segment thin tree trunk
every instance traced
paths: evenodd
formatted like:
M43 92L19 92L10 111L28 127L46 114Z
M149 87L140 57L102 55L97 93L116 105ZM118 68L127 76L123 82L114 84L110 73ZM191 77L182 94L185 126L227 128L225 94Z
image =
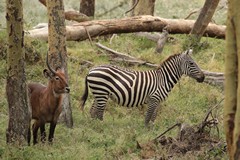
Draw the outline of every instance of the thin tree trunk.
M95 0L79 0L81 1L80 4L80 8L79 12L84 14L88 16L89 17L94 17L95 9Z
M154 14L155 0L132 0L132 6L133 8L132 12L132 16L145 15L151 15L153 16Z
M219 1L220 0L206 0L202 9L191 31L189 36L189 40L187 41L188 45L187 47L194 47L198 45L202 36L204 33L208 25L211 21L215 11L218 5Z
M240 58L240 43L236 43L240 41L240 17L238 10L240 6L240 1L236 0L230 0L229 2L227 26L226 36L227 46L227 51L225 59L226 60L225 71L225 93L224 116L224 125L226 137L228 152L230 160L240 159L240 102L240 98L238 98L240 94L240 83L239 79L240 73L240 64L239 66Z
M63 2L62 0L54 1L49 1L51 0L47 1L47 7L49 20L48 25L49 37L48 35L49 53L51 56L50 60L50 64L55 68L59 66L61 62L59 62L59 56L62 56L63 60L64 60L63 65L67 79L68 81L67 61L67 57L66 42L65 38L66 36L66 32L64 14L64 9ZM63 103L63 110L60 116L60 120L61 118L65 122L68 127L72 127L73 126L73 122L71 108L70 101L70 97L67 93L64 98Z
M91 21L83 22L66 27L67 33L67 40L75 40L79 41L88 39L89 36L94 37L108 34L117 33L121 33L144 32L149 32L162 31L164 27L169 26L167 27L169 34L186 34L190 33L195 21L191 20L177 19L166 19L158 17L148 16L137 16L135 17L129 17L121 19L103 20L95 20ZM210 23L206 29L204 35L211 37L220 38L225 38L225 26L213 24ZM38 38L47 41L48 32L48 28L42 28L40 29L36 29L27 31L27 35L34 38Z
M7 143L11 143L21 145L25 145L30 139L30 123L31 117L29 103L28 98L26 81L25 72L25 63L24 44L23 19L23 15L22 0L15 1L17 0L7 0L6 3L7 3L6 18L7 22L8 42L8 47L7 54L8 52L7 64L8 62L7 71L7 79L6 90L8 105L9 113L9 117L8 126L6 134L6 139Z

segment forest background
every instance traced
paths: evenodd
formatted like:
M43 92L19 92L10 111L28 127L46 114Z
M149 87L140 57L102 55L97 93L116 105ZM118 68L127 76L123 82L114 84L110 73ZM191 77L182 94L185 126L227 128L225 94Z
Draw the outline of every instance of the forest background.
M71 159L136 159L143 158L150 153L137 148L137 142L144 144L153 139L173 125L180 122L194 126L201 123L209 109L218 104L216 114L219 122L218 126L219 132L215 127L211 132L211 136L217 137L219 142L224 141L223 126L223 104L219 103L223 98L223 88L210 85L205 83L201 84L190 78L184 77L171 93L169 97L163 104L153 127L149 130L144 127L144 110L119 107L113 102L109 102L103 122L91 119L88 112L92 102L92 96L88 99L84 113L79 110L80 98L84 89L84 78L91 67L102 64L106 64L113 63L120 66L138 70L148 70L153 68L140 65L129 65L123 62L120 63L112 62L110 56L87 40L79 42L67 42L68 60L68 68L71 91L70 95L73 114L74 126L70 129L63 124L57 125L54 143L53 145L39 144L35 146L25 147L20 149L6 145L5 135L8 117L8 110L5 92L6 76L6 44L5 11L5 2L0 1L0 17L1 21L0 36L0 79L1 83L0 98L0 140L0 158L7 159L46 159L50 158L59 159L65 159L71 157ZM111 39L111 36L97 37L93 42L99 42L117 51L125 53L135 57L139 59L154 63L159 64L170 55L181 52L187 35L170 35L174 41L168 41L162 54L156 54L155 49L156 43L149 40L143 37L139 37L134 34L119 34ZM205 37L201 40L202 46L193 57L202 69L217 72L223 72L224 68L225 40ZM47 49L47 43L39 40L25 38L25 43L31 46L26 52L27 57L26 74L28 82L40 82L46 85L47 81L42 74L42 70L46 67L45 62L45 56ZM180 19L184 18L192 12L200 9L204 5L204 0L184 1L170 1L162 0L156 2L154 15L165 18ZM24 0L24 30L30 29L38 24L47 22L47 13L46 8L37 1L32 1ZM124 12L129 9L130 4L126 3L112 11L100 17L100 14L117 5L122 1L105 1L96 1L95 19L105 19L120 18L124 17ZM180 155L181 159L197 158L208 158L225 157L226 153L222 151L221 147L211 148L206 147L198 151L190 151ZM223 0L221 1L213 17L213 22L217 24L221 24L225 25L227 8ZM154 154L150 154L149 158L161 156L169 156L167 150L155 145ZM64 1L66 10L74 9L79 11L79 1L73 0L69 1ZM173 129L167 136L176 137L177 131ZM92 65L86 67L82 64L87 61L90 61ZM190 19L196 20L198 13L191 15ZM66 21L66 25L74 22Z

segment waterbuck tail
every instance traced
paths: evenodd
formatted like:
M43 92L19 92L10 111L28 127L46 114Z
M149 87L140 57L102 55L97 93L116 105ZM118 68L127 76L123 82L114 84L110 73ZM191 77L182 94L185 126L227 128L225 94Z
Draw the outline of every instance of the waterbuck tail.
M81 102L80 105L82 111L84 108L85 103L88 97L88 86L87 77L86 75L85 82L85 90L83 96L81 98Z

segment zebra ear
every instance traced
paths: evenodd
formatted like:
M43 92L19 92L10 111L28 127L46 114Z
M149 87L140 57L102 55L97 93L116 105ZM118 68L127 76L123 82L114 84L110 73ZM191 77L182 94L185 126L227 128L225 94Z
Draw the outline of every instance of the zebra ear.
M185 51L180 55L183 57L187 55L191 55L193 51L192 49L189 49Z
M185 54L192 55L193 49L191 48L185 52L187 53Z

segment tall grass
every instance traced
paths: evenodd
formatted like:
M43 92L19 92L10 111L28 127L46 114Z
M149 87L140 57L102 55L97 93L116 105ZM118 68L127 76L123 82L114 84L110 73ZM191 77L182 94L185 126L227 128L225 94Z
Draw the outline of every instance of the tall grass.
M37 159L71 159L75 160L84 159L141 159L140 155L140 151L136 146L136 142L144 143L156 137L170 126L178 122L183 122L192 125L200 123L209 109L220 101L223 97L223 90L219 88L202 83L201 84L192 79L187 77L183 77L180 82L173 90L167 100L161 104L161 108L155 123L150 130L144 127L144 118L146 107L142 110L135 108L129 108L117 106L114 102L109 101L104 116L104 121L94 120L90 118L89 111L93 99L90 93L83 113L79 108L79 101L84 89L84 78L90 68L84 68L80 65L82 61L89 60L95 65L114 63L109 61L110 57L95 46L92 46L87 40L82 42L67 42L68 58L68 69L70 81L71 93L70 92L74 123L73 129L66 128L63 124L58 124L56 128L55 139L53 145L43 144L40 143L34 146L17 147L6 145L5 133L8 121L8 110L5 92L6 74L6 60L3 56L0 60L0 129L0 159L22 159L26 160ZM141 37L137 37L132 34L120 34L112 40L111 45L108 38L99 37L95 40L117 51L127 53L140 59L159 64L170 55L181 51L181 46L187 35L171 35L177 41L173 43L167 43L162 54L158 55L154 54L155 43ZM224 72L225 41L211 38L203 38L202 41L208 43L206 47L193 56L196 61L202 69L213 71ZM185 1L168 1L165 0L156 2L156 15L167 18L183 18L195 9L200 9L204 2L203 0ZM46 84L47 80L42 75L42 71L45 67L45 54L47 50L47 44L36 40L26 40L35 48L36 52L40 54L41 60L35 63L27 63L26 74L28 82L32 81ZM45 8L38 4L38 1L32 1L24 0L24 10L25 24L26 28L30 28L38 23L47 21ZM96 2L96 10L97 14L104 11L120 2L121 1L110 1L102 0ZM122 7L100 18L110 18L121 17L124 12L130 7L127 4ZM69 1L65 1L65 9L78 9L77 5L80 1L73 0ZM222 122L222 104L220 104L219 114L219 118L220 137L224 138ZM219 23L224 24L225 12L221 14L219 10L214 18ZM117 64L126 67L130 69L147 70L151 68L140 66L127 66L123 63ZM4 10L4 3L0 2L0 10ZM176 132L175 131L168 133L172 136L175 136ZM4 35L6 30L2 29L0 35ZM1 36L1 41L5 41L6 36ZM190 158L195 159L197 155L192 154ZM0 16L4 18L4 12L1 12ZM196 14L191 18L196 18ZM34 7L35 4L40 7ZM189 159L189 157L182 158Z

